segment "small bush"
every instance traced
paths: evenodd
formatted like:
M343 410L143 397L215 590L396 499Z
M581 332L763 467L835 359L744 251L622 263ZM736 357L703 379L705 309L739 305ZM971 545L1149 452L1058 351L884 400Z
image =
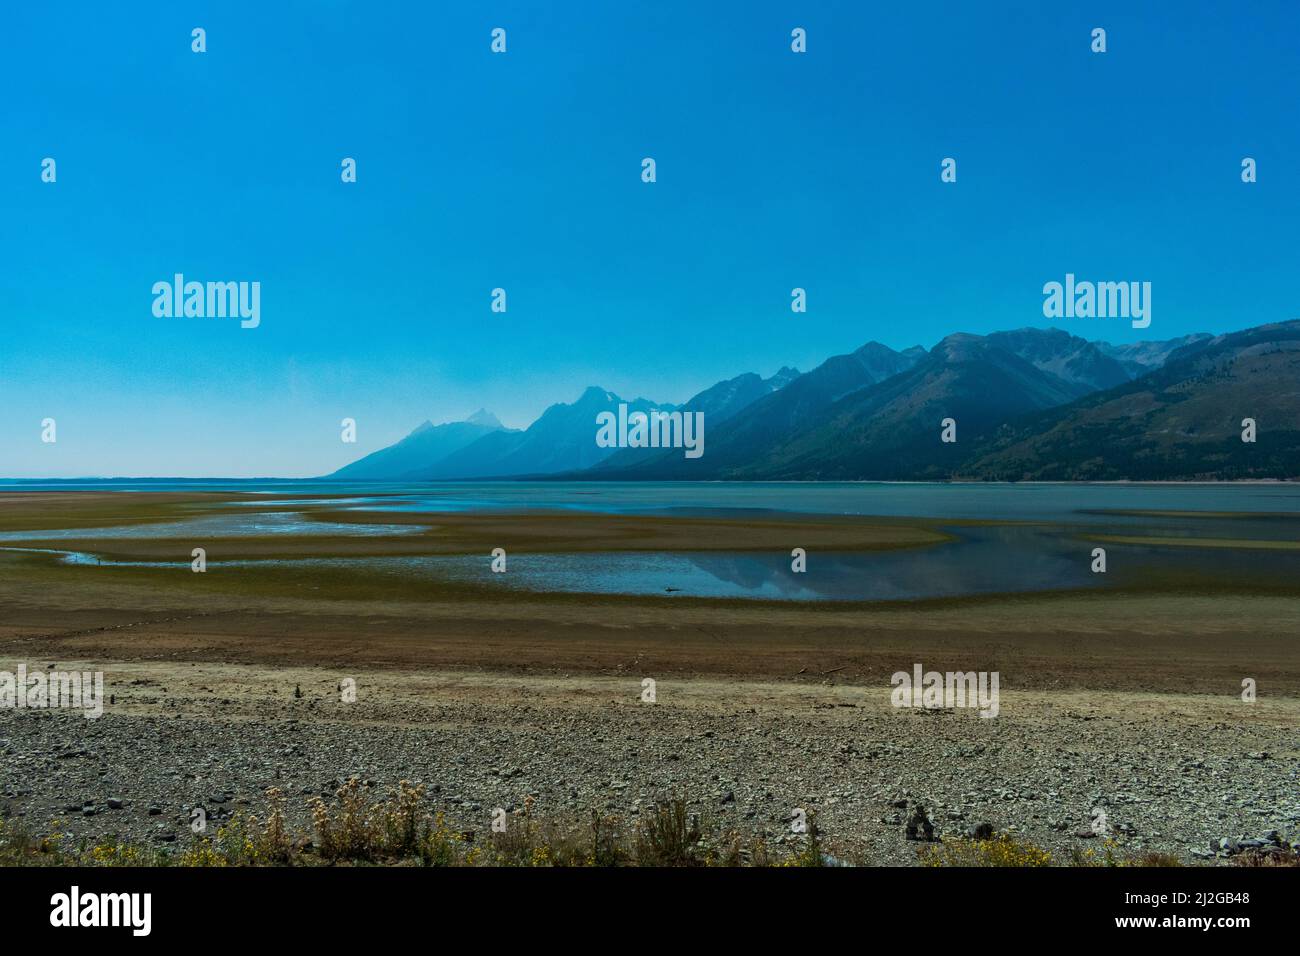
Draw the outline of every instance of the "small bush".
M444 815L440 811L434 817L431 825L422 831L415 847L416 856L423 865L444 867L454 865L457 861L460 848L460 838L452 832L446 824Z
M1043 867L1052 865L1051 855L1045 850L1025 841L1018 841L1009 835L1002 833L984 840L964 840L958 839L922 848L917 855L922 865L933 867L951 866L962 867Z
M1091 867L1174 867L1182 865L1180 859L1173 854L1148 851L1135 854L1121 854L1119 845L1115 840L1107 839L1101 842L1099 851L1091 847L1085 850L1076 848L1071 851L1070 861L1072 866Z
M337 805L331 809L319 796L310 802L320 855L327 860L351 860L372 861L380 847L373 821L373 811L360 781L353 776L336 791Z
M637 825L634 838L634 857L638 866L691 866L699 864L698 845L702 836L697 817L688 816L686 801L678 799L657 804Z
M42 838L36 838L23 826L7 819L0 818L0 866L62 865L68 862L62 850L62 833L54 832ZM57 828L63 822L57 819L49 821L51 828Z
M266 794L268 802L268 817L256 839L256 857L265 863L284 864L291 862L292 846L285 823L285 799L281 789L273 787L267 790Z
M1234 865L1245 867L1300 867L1300 853L1295 846L1267 849L1253 849L1247 850L1233 857L1232 861Z

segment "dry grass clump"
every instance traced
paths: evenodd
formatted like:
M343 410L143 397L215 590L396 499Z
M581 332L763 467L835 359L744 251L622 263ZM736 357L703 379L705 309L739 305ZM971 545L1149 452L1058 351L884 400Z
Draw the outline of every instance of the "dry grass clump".
M314 834L294 834L287 825L285 796L277 787L267 791L266 815L238 814L182 851L110 841L68 852L60 832L35 840L24 829L0 819L0 865L192 866L205 867L336 865L515 866L605 867L822 866L823 846L815 821L810 814L807 837L785 847L773 848L760 838L744 838L734 830L711 833L683 799L662 800L631 821L617 815L593 812L587 825L571 826L535 818L533 797L526 798L521 809L495 814L486 835L452 830L442 813L428 809L425 786L403 781L387 796L375 799L358 779L352 778L338 788L330 802L318 797L308 801Z
M1043 867L1052 865L1052 857L1047 851L1027 841L1019 841L1003 832L986 839L956 839L923 847L917 854L921 865L930 867Z
M543 867L814 867L844 864L826 853L815 813L808 813L803 833L779 846L732 829L713 830L679 798L662 800L632 819L594 811L585 826L537 819L531 796L516 811L495 813L484 834L454 831L442 813L429 809L425 786L402 780L387 796L376 797L355 777L337 789L332 800L310 799L313 834L293 833L287 822L285 795L275 787L266 792L266 815L241 814L181 851L113 840L69 850L58 820L51 821L52 834L36 839L15 822L0 818L0 866L67 865L118 866L273 866L384 865ZM1147 851L1127 854L1115 840L1105 840L1087 850L1075 849L1059 864L1047 850L1005 832L982 839L950 839L926 845L916 853L919 864L930 867L1037 867L1059 865L1097 867L1164 867L1181 865L1176 855ZM1234 855L1232 863L1242 866L1300 866L1300 853L1284 840L1281 845Z
M1249 849L1233 857L1232 863L1237 866L1250 867L1300 867L1300 851L1293 845L1278 847L1272 847L1261 849Z
M1044 867L1058 865L1049 852L1028 841L1019 840L1006 833L998 833L986 839L952 840L920 849L918 859L923 866L996 867ZM1183 865L1176 855L1152 851L1125 853L1115 840L1102 840L1099 849L1073 849L1063 865L1081 867L1175 867Z

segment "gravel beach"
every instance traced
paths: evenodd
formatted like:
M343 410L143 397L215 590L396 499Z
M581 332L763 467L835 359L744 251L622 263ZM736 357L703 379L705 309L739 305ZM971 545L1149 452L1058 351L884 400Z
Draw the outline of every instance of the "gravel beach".
M194 808L202 807L212 825L239 811L261 812L265 789L278 786L288 797L291 824L310 834L306 802L355 775L380 794L404 779L426 784L430 804L462 831L486 832L494 808L517 810L530 795L537 819L582 826L594 809L633 819L660 798L681 797L707 823L780 844L798 840L789 827L795 809L815 811L829 851L844 860L881 865L913 865L918 844L904 832L919 803L942 838L964 835L982 823L1030 840L1064 863L1073 851L1098 846L1093 820L1103 810L1107 835L1125 851L1166 851L1191 864L1225 859L1234 841L1264 838L1271 830L1294 839L1300 826L1300 700L1284 698L1247 704L1228 696L1003 690L1000 716L984 720L971 711L892 708L887 685L773 683L671 679L657 682L655 703L642 702L640 679L584 676L502 676L479 672L339 671L204 663L123 662L104 666L110 703L98 720L67 711L0 711L0 812L34 832L65 832L69 845L109 838L181 848L196 838L189 826ZM340 681L356 680L356 701L341 701ZM59 660L61 670L84 666Z

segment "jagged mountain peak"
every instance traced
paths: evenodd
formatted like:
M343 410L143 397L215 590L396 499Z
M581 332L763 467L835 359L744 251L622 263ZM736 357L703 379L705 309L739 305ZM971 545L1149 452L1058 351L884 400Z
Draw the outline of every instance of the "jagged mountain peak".
M790 366L783 366L775 373L767 379L763 380L763 384L767 385L772 391L783 387L798 377L802 374L798 369Z
M471 424L495 428L503 428L504 426L494 414L483 408L480 408L464 420Z

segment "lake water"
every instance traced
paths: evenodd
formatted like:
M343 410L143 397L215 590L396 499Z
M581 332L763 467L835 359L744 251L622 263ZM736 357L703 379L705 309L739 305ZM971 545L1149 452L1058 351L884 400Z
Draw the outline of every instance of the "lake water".
M293 561L297 567L363 567L370 573L412 578L434 578L526 590L788 600L890 600L1053 589L1088 589L1121 586L1155 570L1221 581L1300 580L1300 551L1108 544L1108 573L1091 573L1089 534L1106 533L1165 538L1295 541L1300 533L1300 484L1206 485L830 483L599 483L508 482L423 485L297 482L0 483L0 490L217 490L249 493L251 501L230 503L230 515L112 529L11 532L0 535L11 550L28 538L123 537L203 538L255 534L336 534L384 536L419 532L414 526L378 523L362 525L309 520L295 513L248 515L247 505L327 505L335 509L425 513L551 509L624 514L755 516L773 512L935 518L956 540L931 547L883 552L812 552L806 574L792 573L789 553L665 553L511 554L508 574L490 574L488 555L373 558L313 558ZM64 561L79 564L111 564L87 553L60 552ZM942 525L943 519L999 521L996 525ZM285 561L237 561L237 566L281 566ZM188 569L188 552L165 565Z
M353 536L414 534L425 530L423 526L392 524L363 524L310 520L298 513L245 514L233 513L229 516L208 516L185 520L136 524L104 528L72 528L32 531L0 532L0 542L39 538L46 540L89 538L136 538L140 539L302 535Z
M1091 512L1113 510L1165 510L1300 513L1300 483L1204 484L969 483L791 482L772 483L670 482L461 482L406 484L359 482L194 480L35 482L0 481L0 492L26 490L212 491L239 492L291 502L303 495L329 495L338 506L433 512L486 510L565 509L614 513L658 514L747 510L837 514L1042 521L1064 519L1089 521Z

